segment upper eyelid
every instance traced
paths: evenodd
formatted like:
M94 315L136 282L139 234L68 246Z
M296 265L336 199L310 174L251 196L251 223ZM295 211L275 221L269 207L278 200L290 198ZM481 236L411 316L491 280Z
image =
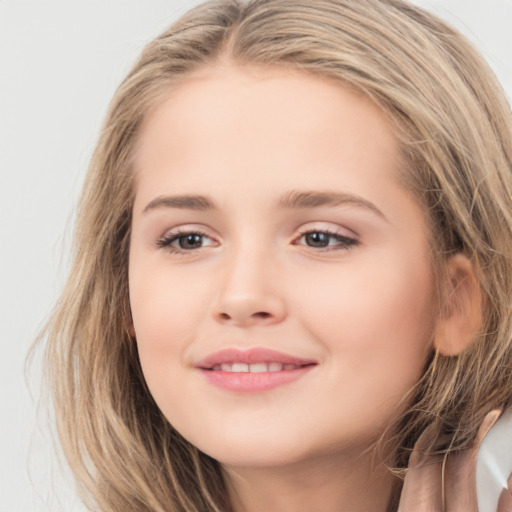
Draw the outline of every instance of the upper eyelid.
M349 236L339 233L334 232L329 230L314 230L308 230L303 232L297 237L293 240L298 240L304 236L313 233L317 233L317 232L326 234L340 242L340 246L344 245L346 249L355 246L359 246L361 243L358 237L353 236ZM327 246L323 247L316 247L316 249L320 249L328 250L328 247L337 247L335 246Z
M335 227L330 226L328 227L318 227L314 226L310 227L301 227L299 230L299 235L293 239L295 240L307 234L317 232L326 233L334 237L339 237L347 240L351 240L359 244L361 236L353 230L344 226L339 225Z
M325 233L335 236L342 236L346 238L354 238L357 236L351 231L352 234L348 235L342 233L339 229L327 228L308 228L306 229L300 229L299 232L299 236L310 233L318 232Z
M183 235L196 233L213 239L216 236L209 234L207 229L202 227L194 227L194 224L189 227L183 227L179 226L174 228L166 229L158 239L170 238L174 237L178 237Z
M180 238L188 235L195 234L208 238L215 241L215 237L211 236L202 229L182 229L178 228L178 229L165 232L162 236L158 237L157 244L162 241L169 240L173 241Z
M182 237L189 235L194 234L209 238L210 240L214 240L213 238L202 232L198 230L182 230L178 231L172 232L165 234L159 238L155 241L155 245L158 250L164 250L170 253L174 253L178 255L184 255L192 256L199 249L204 248L202 247L191 249L186 249L179 247L174 246L173 244ZM217 244L213 243L207 246L213 245L214 246Z
M183 228L179 227L165 231L158 239L160 240L165 238L169 238L183 236L189 234L198 234L215 240L215 237L207 233L205 229L201 228ZM294 239L308 233L317 232L326 233L335 236L342 236L346 238L356 238L359 236L354 232L345 228L340 228L351 232L351 234L343 234L336 229L325 227L313 227L309 228L304 228L298 229L298 235L296 235Z

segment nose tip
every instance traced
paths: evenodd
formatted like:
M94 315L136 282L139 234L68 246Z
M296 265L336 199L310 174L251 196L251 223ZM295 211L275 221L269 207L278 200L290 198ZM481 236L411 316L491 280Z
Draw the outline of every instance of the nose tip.
M225 324L242 327L246 327L254 325L269 325L281 322L286 316L287 312L282 279L282 269L278 268L276 261L269 257L269 252L264 245L250 238L248 245L243 245L232 252L223 261L217 272L216 292L212 312L216 321Z
M280 322L286 315L286 310L284 302L281 297L273 293L269 290L265 292L260 288L247 291L243 294L235 293L233 289L225 289L221 294L213 315L217 321L223 323L242 327L261 324L262 325L268 325Z

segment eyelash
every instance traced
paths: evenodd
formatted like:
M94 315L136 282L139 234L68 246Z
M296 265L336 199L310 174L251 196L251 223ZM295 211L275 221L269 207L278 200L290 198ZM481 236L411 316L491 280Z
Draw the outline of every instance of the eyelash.
M194 230L190 231L183 230L179 230L165 235L156 242L157 246L161 248L165 248L168 252L173 253L184 254L190 252L194 251L190 249L179 249L171 245L173 242L191 235L193 236L208 237L205 233L198 231Z
M326 252L342 250L347 250L360 244L360 242L356 239L344 236L328 229L300 231L300 236L295 240L299 240L308 235L315 234L323 234L335 239L340 244L333 246L328 245L323 247L307 246L308 247L316 248L320 250L320 252ZM197 236L210 238L208 235L200 231L193 230L189 231L185 230L179 230L165 235L156 242L157 247L166 249L168 252L176 254L185 254L194 252L194 249L181 249L171 246L172 243L188 236Z
M340 234L335 232L328 229L314 229L300 232L300 239L308 235L315 234L323 234L335 239L340 244L338 245L322 247L316 247L324 252L340 250L347 250L360 244L359 240L349 237ZM313 246L307 246L309 247L316 248Z

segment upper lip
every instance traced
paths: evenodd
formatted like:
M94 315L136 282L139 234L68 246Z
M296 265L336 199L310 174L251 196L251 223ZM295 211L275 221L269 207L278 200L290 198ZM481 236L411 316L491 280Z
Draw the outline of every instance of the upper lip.
M283 364L290 364L300 366L316 364L315 360L298 357L274 350L263 348L254 348L245 350L241 350L232 348L228 348L213 353L202 359L195 364L196 368L210 369L217 365L228 363L243 363L247 364L258 363L268 363L275 362Z

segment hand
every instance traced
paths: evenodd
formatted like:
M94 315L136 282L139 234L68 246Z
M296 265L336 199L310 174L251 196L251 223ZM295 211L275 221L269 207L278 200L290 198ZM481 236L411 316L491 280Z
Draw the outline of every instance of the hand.
M425 455L425 448L431 443L434 432L432 427L427 428L418 440L411 455L408 471L405 479L399 506L398 512L479 512L476 493L476 462L479 448L482 440L499 418L501 411L496 410L489 413L482 423L473 447L465 451L449 455L446 459L443 470L443 459ZM512 512L512 476L508 482L508 489L504 489L501 494L496 512ZM444 470L444 487L443 484L443 472Z
M512 512L512 475L508 480L508 489L504 489L501 494L498 504L497 512Z

